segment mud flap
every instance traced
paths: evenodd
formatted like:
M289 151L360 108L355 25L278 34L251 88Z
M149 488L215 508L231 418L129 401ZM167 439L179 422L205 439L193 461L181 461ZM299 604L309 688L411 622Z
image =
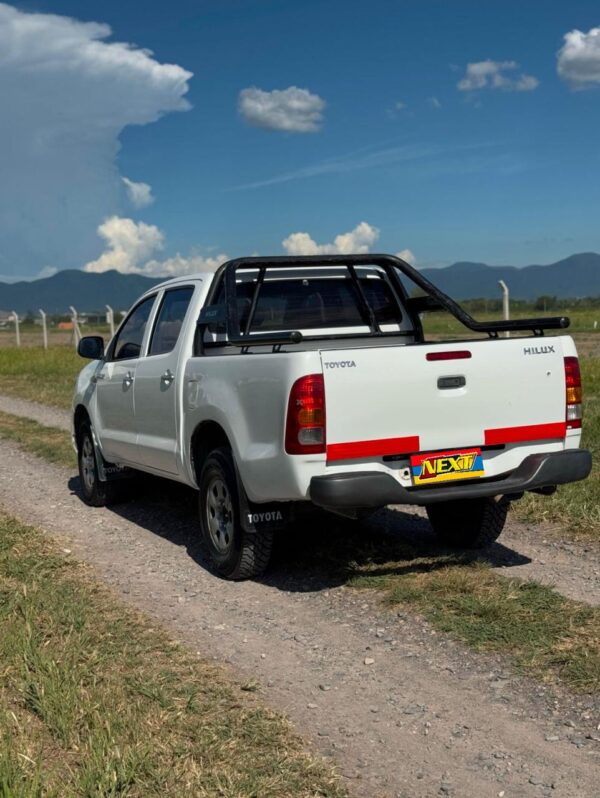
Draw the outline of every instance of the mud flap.
M242 528L248 533L259 533L265 531L275 531L285 528L293 519L293 502L275 502L267 504L259 504L251 502L248 498L242 483L237 467L235 466L239 503L239 515Z
M134 477L135 471L131 468L110 463L105 460L100 449L94 429L90 424L98 472L98 477L101 482L109 482Z

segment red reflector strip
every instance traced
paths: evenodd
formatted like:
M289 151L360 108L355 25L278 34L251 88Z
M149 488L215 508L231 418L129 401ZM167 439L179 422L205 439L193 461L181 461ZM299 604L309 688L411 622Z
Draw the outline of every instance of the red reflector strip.
M485 445L491 445L504 444L529 441L564 438L566 433L566 422L558 422L556 423L531 425L485 430Z
M458 359L469 359L472 357L472 353L467 350L454 350L456 351L433 352L426 353L426 359L429 361L442 361Z
M334 444L327 444L327 460L337 460L352 459L418 452L420 447L420 441L419 436L409 436L407 437L363 441L358 441Z

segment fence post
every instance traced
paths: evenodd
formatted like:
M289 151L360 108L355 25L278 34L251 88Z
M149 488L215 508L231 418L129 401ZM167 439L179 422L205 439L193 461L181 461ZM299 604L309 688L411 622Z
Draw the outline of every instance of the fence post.
M503 313L503 319L508 321L510 317L509 294L509 290L507 284L503 280L499 280L498 282L501 288L503 297L502 299ZM505 330L504 335L505 339L506 338L510 337L510 332Z
M73 326L73 337L75 349L77 349L78 345L81 335L79 328L78 317L77 310L73 306L69 306L69 310L71 311L71 318Z
M41 309L38 309L42 319L43 343L44 349L47 350L48 348L47 323L46 318L47 314Z
M114 312L111 306L106 305L107 315L107 321L109 325L111 340L114 336L115 331L114 322Z
M21 346L20 334L19 319L18 315L16 311L12 311L12 317L15 323L16 343L17 347Z

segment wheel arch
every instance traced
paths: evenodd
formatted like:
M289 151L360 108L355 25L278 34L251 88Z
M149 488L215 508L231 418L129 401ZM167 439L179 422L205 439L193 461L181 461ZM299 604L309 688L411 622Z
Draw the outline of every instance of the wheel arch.
M194 430L191 438L190 449L193 473L197 486L199 484L202 467L209 453L216 448L225 447L232 449L231 443L227 434L221 425L215 421L210 420L201 422Z
M90 417L86 407L80 403L75 409L74 414L74 430L76 438L79 430L83 422L87 421L90 422Z

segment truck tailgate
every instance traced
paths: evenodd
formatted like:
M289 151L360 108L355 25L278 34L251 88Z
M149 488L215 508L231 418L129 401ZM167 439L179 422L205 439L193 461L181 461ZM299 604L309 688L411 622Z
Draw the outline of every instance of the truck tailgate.
M526 338L392 346L320 351L325 387L327 422L327 461L349 460L478 446L491 446L529 441L562 439L565 435L565 373L561 338Z

